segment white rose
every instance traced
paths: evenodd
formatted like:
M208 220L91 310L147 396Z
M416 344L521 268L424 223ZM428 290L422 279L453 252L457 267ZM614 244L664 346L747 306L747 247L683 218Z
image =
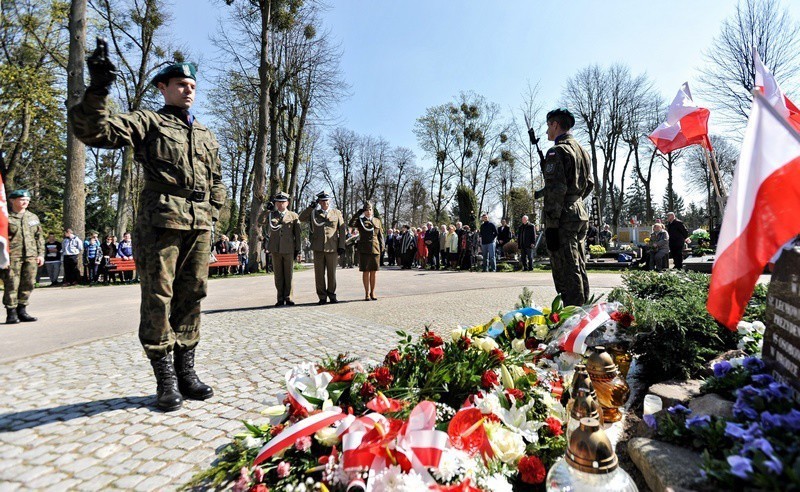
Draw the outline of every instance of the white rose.
M457 329L452 330L451 335L453 343L454 342L456 342L464 336L465 331L459 328L455 328Z
M752 326L750 323L744 321L740 321L737 325L737 331L739 335L748 335L753 331Z
M549 331L549 329L547 325L535 325L533 332L535 338L539 340L544 340L547 335Z
M337 433L337 429L329 426L330 427L325 427L319 430L315 433L315 437L319 443L325 446L332 446L337 445L340 439Z
M475 343L485 352L490 352L495 349L499 348L499 346L494 339L488 337L484 337Z
M758 333L763 335L765 331L765 324L760 321L756 321L752 323L752 328Z
M523 353L527 350L525 345L525 341L522 339L514 339L511 344L512 348L513 351L517 353Z
M522 436L505 428L500 424L485 424L488 432L489 441L496 458L505 463L510 464L514 463L522 457L525 453L525 445Z

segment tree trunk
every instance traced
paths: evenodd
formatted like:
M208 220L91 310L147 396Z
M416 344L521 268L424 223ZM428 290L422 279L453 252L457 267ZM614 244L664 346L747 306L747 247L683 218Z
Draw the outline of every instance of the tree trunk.
M118 197L115 230L116 234L120 236L127 231L128 223L128 210L131 204L131 191L133 168L133 149L129 146L123 149L123 152L118 190Z
M258 71L259 75L258 131L256 141L255 160L253 166L252 201L250 211L250 233L249 270L254 273L258 268L258 259L261 251L260 228L259 219L265 199L264 193L267 183L266 170L267 160L269 96L268 92L270 88L268 52L270 13L271 2L265 0L261 1L261 21L259 67Z
M77 139L72 132L67 131L67 147L66 180L64 193L63 226L72 228L75 234L85 238L85 176L86 156L84 144ZM72 0L69 15L69 33L70 37L67 70L67 99L66 104L69 109L80 102L84 89L84 59L86 48L86 23L85 23L87 4L86 0Z
M268 112L269 122L269 144L270 148L269 163L269 191L272 196L283 188L283 180L279 173L280 153L280 147L278 143L278 122L280 115L278 106L280 91L274 84L268 88L269 100L269 108Z

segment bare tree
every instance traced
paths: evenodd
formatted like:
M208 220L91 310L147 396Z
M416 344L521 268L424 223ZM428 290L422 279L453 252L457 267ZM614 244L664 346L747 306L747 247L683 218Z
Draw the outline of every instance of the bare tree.
M690 191L704 193L706 200L706 210L711 212L715 217L721 217L721 212L715 199L713 184L709 171L706 150L698 146L694 146L685 160L683 175ZM730 188L739 154L737 148L727 139L718 135L711 135L710 137L715 157L719 166L722 181L726 189Z
M81 237L85 237L86 193L85 183L86 171L86 156L85 145L76 138L72 131L68 131L66 136L67 150L67 172L64 195L63 227L70 227ZM66 106L70 108L79 103L84 90L84 59L86 48L86 16L87 4L86 0L72 0L69 15L69 51L67 69L67 97Z
M756 49L762 61L778 79L788 83L800 73L800 61L797 56L800 49L800 26L791 17L779 0L740 0L734 14L723 22L720 32L705 55L706 62L701 69L705 98L718 107L719 113L728 124L742 129L748 117L755 79L753 50Z
M350 207L351 193L354 184L353 173L354 159L359 136L354 132L343 128L336 128L329 136L329 142L334 152L336 164L325 163L323 167L323 176L330 187L336 201L339 205L344 216L349 218L349 214L355 211Z
M430 184L429 192L430 199L433 203L434 221L438 222L444 219L444 212L452 200L453 196L451 181L454 176L450 163L451 159L450 155L457 143L456 132L451 115L451 106L445 104L427 108L425 115L417 119L414 129L420 147L425 151L427 155L435 159L435 165L429 180Z
M526 88L522 95L522 102L515 113L510 135L511 149L515 156L515 161L528 170L528 186L530 190L539 189L543 186L542 172L540 159L534 146L530 141L528 134L529 125L535 130L540 129L543 106L539 98L539 84L532 85L529 81ZM536 212L535 200L530 205L530 211ZM542 133L537 131L537 136L542 136ZM508 186L509 191L513 186Z

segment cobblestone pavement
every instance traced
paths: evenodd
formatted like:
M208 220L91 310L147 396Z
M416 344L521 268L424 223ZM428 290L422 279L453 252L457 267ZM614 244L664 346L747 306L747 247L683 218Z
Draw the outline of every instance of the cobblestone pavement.
M216 451L241 429L241 419L260 421L259 410L274 402L286 370L299 362L347 351L365 361L379 360L394 343L396 328L419 332L425 324L447 333L457 323L485 322L495 313L512 308L523 284L530 285L538 302L548 302L554 294L548 274L510 275L492 289L480 288L491 283L476 274L453 275L449 288L435 287L429 276L404 273L403 296L384 297L378 302L353 301L323 306L310 305L276 309L231 306L205 311L198 355L198 373L215 388L215 397L207 402L186 401L183 409L168 414L153 409L154 378L134 332L130 332L0 364L0 492L16 490L175 490L212 462ZM603 274L594 279L600 293L619 283L619 275ZM236 289L240 280L228 280L225 288ZM81 324L91 331L94 322L83 318Z

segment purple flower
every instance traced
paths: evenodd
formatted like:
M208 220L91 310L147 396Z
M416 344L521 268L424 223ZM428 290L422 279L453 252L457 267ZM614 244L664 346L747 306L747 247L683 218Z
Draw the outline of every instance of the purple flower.
M681 404L677 404L673 406L668 408L668 412L673 415L687 415L691 413L691 410Z
M783 463L775 456L773 455L763 462L763 465L771 472L776 475L780 475L783 470Z
M747 480L753 471L752 467L752 463L750 459L736 455L728 456L727 461L731 468L731 473L736 476Z
M699 416L692 417L687 419L685 423L686 428L689 429L696 427L700 428L704 428L709 426L711 419L710 415L703 415Z
M713 365L714 377L721 378L725 377L732 368L732 365L727 360L723 360Z
M733 413L736 418L742 420L757 420L759 416L758 412L749 405L747 401L743 400L741 397L733 404Z
M764 392L769 399L791 399L791 389L787 386L783 384L775 382L771 382L768 386L764 391Z
M783 425L795 431L800 430L800 411L793 409L789 413L782 415L781 418Z
M765 366L764 362L760 359L756 357L751 356L744 359L742 363L743 367L753 374L761 373L764 370Z
M769 430L783 427L784 423L784 420L782 416L773 414L767 411L766 411L761 414L761 422L765 430Z
M754 374L751 378L754 383L761 387L765 387L774 382L774 379L770 375L766 374Z
M643 420L647 426L654 430L657 429L657 422L655 416L652 414L647 414L643 416Z
M743 439L747 431L739 424L728 421L726 423L725 434L730 437L737 439Z

